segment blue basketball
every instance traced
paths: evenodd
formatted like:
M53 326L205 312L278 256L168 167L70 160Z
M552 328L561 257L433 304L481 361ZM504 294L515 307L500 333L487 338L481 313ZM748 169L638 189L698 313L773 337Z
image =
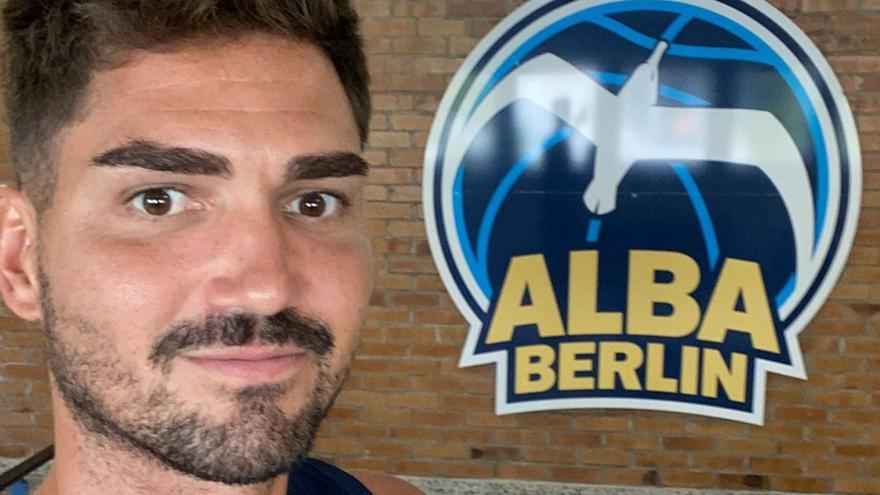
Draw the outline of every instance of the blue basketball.
M850 113L836 80L814 46L779 13L758 1L532 1L501 23L471 54L444 97L426 157L427 224L435 258L454 299L473 326L462 362L482 363L479 355L490 356L544 340L535 326L519 328L510 342L490 344L486 338L512 258L541 253L562 315L567 315L570 254L579 251L598 251L601 286L596 300L599 311L626 313L628 256L638 250L679 253L695 261L702 277L691 295L705 312L725 259L745 260L758 265L782 351L777 353L754 352L747 335L733 335L724 344L725 352L747 352L759 362L774 362L794 375L803 373L795 337L834 283L852 240L860 177L857 146ZM661 316L675 310L659 303L654 312ZM693 335L675 342L679 345L698 345ZM570 397L555 390L539 400ZM530 304L527 290L522 305Z

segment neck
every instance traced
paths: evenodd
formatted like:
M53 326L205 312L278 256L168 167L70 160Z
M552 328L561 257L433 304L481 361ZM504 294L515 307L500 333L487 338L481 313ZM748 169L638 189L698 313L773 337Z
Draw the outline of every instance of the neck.
M231 485L201 480L170 468L154 457L122 443L91 432L83 428L74 418L55 389L53 392L55 443L55 460L43 484L36 490L35 495L103 495L109 493L125 495L286 495L288 476L284 474L264 483L249 485Z

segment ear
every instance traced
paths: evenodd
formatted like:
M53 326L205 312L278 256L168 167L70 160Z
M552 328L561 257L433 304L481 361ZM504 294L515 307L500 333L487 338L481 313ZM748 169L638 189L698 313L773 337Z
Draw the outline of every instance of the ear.
M41 320L42 316L39 281L38 277L36 248L37 222L36 212L27 197L21 192L5 185L0 185L0 292L6 305L21 318L31 321Z

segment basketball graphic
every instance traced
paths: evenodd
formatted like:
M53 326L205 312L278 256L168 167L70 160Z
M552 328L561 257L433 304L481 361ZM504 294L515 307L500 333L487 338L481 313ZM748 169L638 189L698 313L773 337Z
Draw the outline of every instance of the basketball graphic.
M448 290L471 326L460 365L497 365L496 411L506 413L565 408L613 407L677 411L761 424L764 412L764 390L767 372L806 379L798 337L833 288L852 243L859 207L861 183L858 142L851 112L833 72L813 44L783 15L761 0L602 1L531 1L502 21L471 53L446 92L432 129L425 161L424 205L432 253Z

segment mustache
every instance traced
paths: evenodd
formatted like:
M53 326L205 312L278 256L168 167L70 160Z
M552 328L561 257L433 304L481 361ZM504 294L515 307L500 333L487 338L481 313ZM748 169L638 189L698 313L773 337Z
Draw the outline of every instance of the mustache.
M225 315L210 315L203 321L186 321L175 324L156 340L152 348L149 358L154 365L165 367L174 356L184 351L207 347L226 346L243 346L251 343L258 338L261 342L280 345L294 345L313 354L321 359L331 353L335 347L335 339L327 325L317 319L304 315L292 307L270 316L264 316L253 313L240 313Z

